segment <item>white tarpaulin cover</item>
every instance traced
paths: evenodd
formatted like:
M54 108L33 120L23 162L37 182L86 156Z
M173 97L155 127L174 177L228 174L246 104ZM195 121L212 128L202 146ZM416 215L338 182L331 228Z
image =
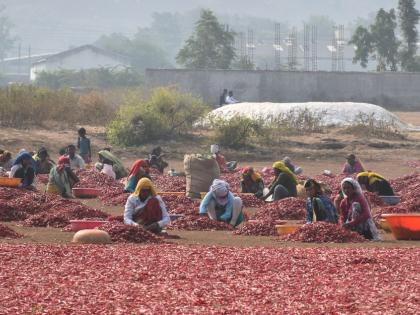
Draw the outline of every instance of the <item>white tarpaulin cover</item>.
M412 126L401 121L397 116L385 109L376 105L364 103L342 102L318 102L296 103L239 103L230 105L226 105L216 109L208 114L214 117L218 117L228 119L238 115L253 118L269 119L275 117L301 111L307 109L316 114L322 115L322 124L327 126L332 125L343 126L353 124L359 115L368 116L373 115L374 119L395 124L395 126L404 129L412 129Z

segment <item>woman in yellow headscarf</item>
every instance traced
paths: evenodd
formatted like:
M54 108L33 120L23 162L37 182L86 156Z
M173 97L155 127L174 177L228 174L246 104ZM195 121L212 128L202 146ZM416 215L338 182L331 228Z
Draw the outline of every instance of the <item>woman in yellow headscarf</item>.
M132 225L136 226L141 225L146 229L154 233L160 233L165 226L170 223L170 218L165 205L161 197L157 193L150 179L146 178L143 178L138 181L135 192L128 197L125 207L124 216L124 223L128 225Z
M241 175L242 178L241 183L241 192L244 193L254 193L256 197L260 198L263 196L264 184L263 180L260 174L254 171L253 167L248 166L243 169Z
M369 192L373 192L379 195L380 196L393 196L395 195L393 190L389 182L382 176L376 173L372 172L362 172L357 175L357 180L360 185L365 187Z
M268 198L269 196L273 195L273 200L280 200L289 197L297 197L297 189L296 187L298 183L296 176L290 170L283 162L279 161L273 164L273 168L275 176L275 178L269 187L269 192L265 195L263 197L264 200Z

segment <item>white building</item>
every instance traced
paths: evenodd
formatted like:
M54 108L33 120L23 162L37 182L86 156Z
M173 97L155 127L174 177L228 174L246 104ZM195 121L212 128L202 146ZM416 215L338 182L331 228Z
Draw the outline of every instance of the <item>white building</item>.
M49 56L34 63L32 65L30 73L30 80L32 81L36 80L38 74L42 72L53 72L63 70L70 70L77 71L102 68L110 68L114 69L120 67L125 68L129 66L129 62L126 57L105 50L92 45L85 45Z

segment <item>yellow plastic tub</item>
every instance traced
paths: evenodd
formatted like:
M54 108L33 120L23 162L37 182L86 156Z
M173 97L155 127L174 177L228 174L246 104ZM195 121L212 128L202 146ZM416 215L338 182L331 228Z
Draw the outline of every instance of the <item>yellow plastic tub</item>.
M0 187L9 187L14 188L18 187L22 180L23 179L17 178L12 178L4 177L0 177Z
M294 232L303 225L293 224L285 224L283 225L276 225L275 227L277 231L278 235L282 236L290 234Z
M390 233L391 233L391 230L389 225L386 219L381 219L380 221L380 225L381 229L382 229L387 232Z

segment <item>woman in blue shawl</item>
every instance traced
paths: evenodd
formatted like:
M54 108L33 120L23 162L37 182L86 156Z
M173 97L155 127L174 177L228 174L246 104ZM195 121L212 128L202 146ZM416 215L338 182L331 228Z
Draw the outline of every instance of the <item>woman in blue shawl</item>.
M34 181L35 175L35 162L31 155L25 151L19 154L16 158L11 169L9 177L12 178L21 178L22 182L20 186L22 188L31 189L35 188L32 185Z

